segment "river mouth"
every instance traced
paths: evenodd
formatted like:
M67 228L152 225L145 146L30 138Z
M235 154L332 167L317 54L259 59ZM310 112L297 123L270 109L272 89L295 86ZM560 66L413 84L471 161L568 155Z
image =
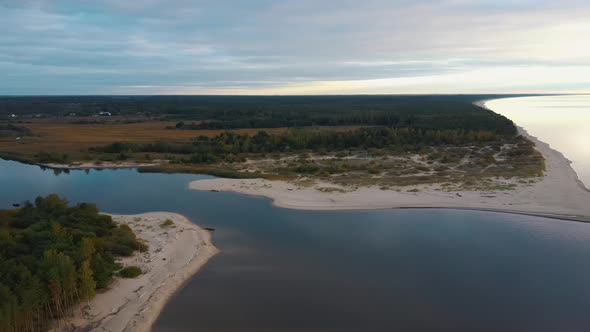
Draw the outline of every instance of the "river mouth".
M190 175L143 174L131 170L72 171L68 174L55 175L38 167L0 160L0 201L4 209L17 202L54 192L66 197L73 202L85 201L96 202L101 210L116 213L135 213L151 211L168 211L180 213L202 226L215 228L213 241L222 251L171 300L154 327L156 331L388 331L452 330L457 331L586 331L590 321L586 309L590 304L590 224L490 212L443 210L389 210L336 212L302 211L274 208L269 200L229 193L213 193L192 191L187 188L189 181L205 177Z

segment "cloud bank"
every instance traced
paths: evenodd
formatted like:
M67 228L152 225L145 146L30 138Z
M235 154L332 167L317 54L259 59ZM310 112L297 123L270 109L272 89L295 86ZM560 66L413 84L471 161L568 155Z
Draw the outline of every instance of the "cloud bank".
M428 1L390 0L250 0L238 1L140 0L130 1L108 0L28 0L10 1L0 0L0 20L3 28L0 37L0 95L38 94L321 94L376 93L583 92L590 92L590 6L588 1L502 0L494 1L450 0Z

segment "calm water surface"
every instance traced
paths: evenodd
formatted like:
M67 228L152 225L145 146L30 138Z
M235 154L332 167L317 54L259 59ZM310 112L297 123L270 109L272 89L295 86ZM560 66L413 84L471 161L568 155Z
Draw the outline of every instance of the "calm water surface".
M590 95L570 95L566 96L553 96L510 98L493 100L485 103L488 108L509 118L520 126L525 128L529 133L561 152L572 162L572 166L586 187L590 189Z
M227 193L207 193L187 190L187 183L203 176L185 175L141 174L131 170L77 171L61 175L32 166L0 160L0 207L10 207L12 203L55 192L72 200L96 202L102 210L117 213L135 213L151 211L171 211L183 214L201 225L215 227L214 241L224 252L215 258L173 298L156 324L156 331L501 331L587 331L590 324L590 225L579 223L505 214L444 210L397 210L342 212L308 212L273 208L268 200Z

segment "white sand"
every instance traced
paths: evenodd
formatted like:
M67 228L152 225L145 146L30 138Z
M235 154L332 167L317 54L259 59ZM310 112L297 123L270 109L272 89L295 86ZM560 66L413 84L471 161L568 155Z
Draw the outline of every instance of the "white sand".
M272 181L261 179L226 179L220 178L195 181L189 184L190 189L210 191L227 191L270 198L275 206L286 208L312 210L341 210L364 209L405 208L450 208L501 211L560 217L572 219L590 221L590 193L578 179L568 160L559 152L552 149L546 144L527 134L523 129L519 127L519 131L533 141L546 160L547 171L546 176L536 183L530 184L518 184L515 190L481 192L473 191L445 192L437 189L436 185L411 186L420 190L419 192L408 192L406 187L400 192L392 190L382 190L376 187L367 187L348 192L320 192L317 188L326 187L336 188L333 184L317 184L309 188L299 187L294 184L282 181Z
M211 237L209 232L192 223L182 215L162 212L155 212L136 215L112 215L114 221L129 225L139 237L147 242L149 247L148 252L138 254L120 261L126 266L134 265L141 267L145 274L133 279L117 278L107 290L99 294L80 310L76 310L76 316L62 325L61 330L122 331L149 331L169 298L213 256L219 251L211 242ZM173 220L175 227L163 227L159 226L167 219Z

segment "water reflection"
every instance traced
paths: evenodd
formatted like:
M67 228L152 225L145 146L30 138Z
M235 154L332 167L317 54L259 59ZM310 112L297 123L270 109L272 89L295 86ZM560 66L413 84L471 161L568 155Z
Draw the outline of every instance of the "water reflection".
M590 95L575 95L573 96L554 96L511 98L493 100L486 103L487 107L511 119L518 125L525 128L530 134L549 144L553 148L561 152L572 162L572 166L586 186L590 188L590 131L588 127L590 123Z

